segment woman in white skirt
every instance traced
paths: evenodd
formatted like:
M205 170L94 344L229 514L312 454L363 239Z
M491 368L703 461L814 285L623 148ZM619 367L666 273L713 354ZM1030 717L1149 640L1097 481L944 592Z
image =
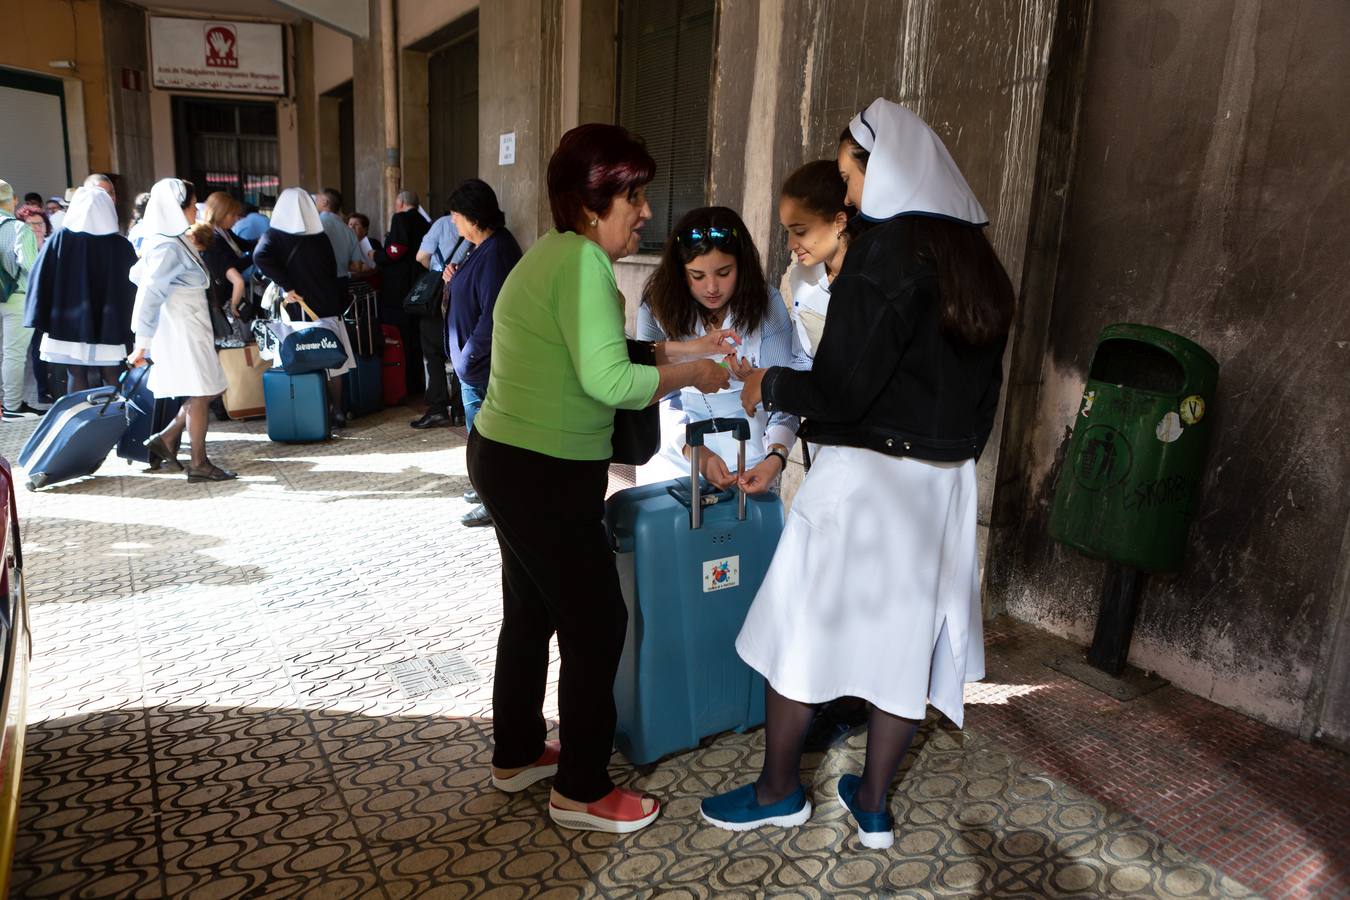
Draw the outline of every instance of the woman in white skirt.
M138 288L132 317L136 345L128 360L134 368L153 362L147 385L158 398L183 397L183 405L174 422L145 442L152 460L173 471L184 470L176 455L185 428L190 435L191 460L185 471L189 482L230 480L237 476L209 461L205 444L211 399L224 391L228 382L217 355L207 301L210 274L189 231L196 219L196 195L191 183L170 177L154 184L145 214L141 258L129 275Z
M849 694L870 702L865 771L840 778L838 795L855 819L865 847L889 847L894 839L886 795L929 702L960 727L964 683L984 677L978 578L975 462L988 439L1001 385L1001 362L1014 303L1010 281L982 230L988 219L937 135L909 110L880 98L854 120L841 136L838 164L850 205L875 224L852 243L832 289L826 319L811 371L739 367L745 405L805 417L804 433L821 448L791 510L779 547L737 641L737 651L767 679L766 757L757 782L703 802L703 815L713 824L734 830L806 822L811 809L799 776L802 742L818 704Z

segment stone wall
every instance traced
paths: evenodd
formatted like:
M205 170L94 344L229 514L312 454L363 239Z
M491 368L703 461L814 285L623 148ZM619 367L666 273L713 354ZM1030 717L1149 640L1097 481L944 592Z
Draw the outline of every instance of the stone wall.
M1065 229L1051 281L1053 297L1033 416L1023 437L1025 470L1008 489L1018 503L994 542L991 582L1014 616L1086 641L1091 635L1103 566L1057 546L1046 535L1047 512L1097 334L1109 322L1134 321L1174 330L1210 349L1221 365L1210 460L1186 568L1177 577L1150 579L1131 658L1189 690L1287 729L1310 731L1336 647L1331 637L1346 600L1334 591L1350 512L1350 447L1342 420L1350 393L1350 311L1342 297L1350 232L1350 183L1343 176L1350 132L1346 109L1350 70L1343 37L1350 32L1350 7L1334 1L1176 3L1095 4Z

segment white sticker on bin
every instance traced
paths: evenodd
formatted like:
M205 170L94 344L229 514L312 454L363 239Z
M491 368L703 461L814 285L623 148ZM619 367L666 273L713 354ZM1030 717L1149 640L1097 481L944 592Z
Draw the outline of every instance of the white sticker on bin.
M739 585L739 555L703 562L703 591L706 593L735 587Z

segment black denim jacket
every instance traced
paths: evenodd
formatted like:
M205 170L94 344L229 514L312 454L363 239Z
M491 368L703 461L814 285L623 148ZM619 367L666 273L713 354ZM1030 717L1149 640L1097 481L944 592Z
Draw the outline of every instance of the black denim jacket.
M855 240L832 287L825 329L810 372L773 366L763 378L762 395L766 410L785 411L805 418L802 435L812 443L861 447L892 455L944 462L979 457L989 437L1002 383L1002 361L1006 339L986 347L968 347L944 337L940 332L937 276L931 266L915 259L910 247L910 219L902 217L875 226Z

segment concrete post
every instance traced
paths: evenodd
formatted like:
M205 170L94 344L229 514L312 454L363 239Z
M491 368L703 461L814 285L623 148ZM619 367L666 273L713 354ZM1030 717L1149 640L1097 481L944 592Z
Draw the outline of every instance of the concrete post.
M392 214L395 196L400 189L400 175L401 161L399 156L397 36L394 13L394 0L379 0L380 14L381 79L383 92L384 154L384 208L387 214Z

